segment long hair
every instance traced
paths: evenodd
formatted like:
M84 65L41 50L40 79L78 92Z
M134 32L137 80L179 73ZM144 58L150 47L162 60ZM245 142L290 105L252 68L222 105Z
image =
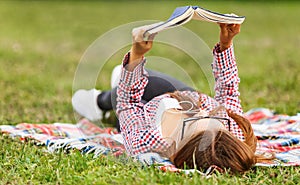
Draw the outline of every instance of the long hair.
M255 163L260 161L269 160L261 156L255 155L257 140L255 136L249 120L228 110L227 111L228 116L232 118L240 127L244 134L245 140L244 142L238 139L234 136L228 131L224 130L211 130L203 131L194 136L192 136L190 140L173 155L169 156L171 161L175 164L176 167L183 168L191 168L206 169L213 165L217 165L219 167L223 169L230 169L231 172L244 172L250 169ZM190 97L184 96L179 93L181 92L175 92L173 93L169 93L171 97L175 98L179 101L191 101L199 109L199 103L194 102Z

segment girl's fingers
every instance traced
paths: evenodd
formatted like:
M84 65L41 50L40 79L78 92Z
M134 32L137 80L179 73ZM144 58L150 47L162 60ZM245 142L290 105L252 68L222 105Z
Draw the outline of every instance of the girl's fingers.
M155 33L150 35L149 34L148 41L153 41L155 37L157 34L158 33Z
M144 41L143 37L143 33L146 32L142 29L138 29L140 30L133 30L132 33L133 38L133 42L140 42Z

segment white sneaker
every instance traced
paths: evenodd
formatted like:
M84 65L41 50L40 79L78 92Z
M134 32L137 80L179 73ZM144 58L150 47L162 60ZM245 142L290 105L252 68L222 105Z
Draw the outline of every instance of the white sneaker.
M77 113L91 121L96 121L102 119L102 112L100 108L98 107L97 102L97 98L101 91L95 89L87 90L79 89L81 90L76 91L72 98L72 103L73 107Z

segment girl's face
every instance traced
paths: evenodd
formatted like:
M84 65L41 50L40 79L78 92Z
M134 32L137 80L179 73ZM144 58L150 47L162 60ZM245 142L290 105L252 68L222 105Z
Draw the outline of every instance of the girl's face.
M214 130L215 131L222 129L226 130L225 125L224 127L223 122L217 119L208 118L195 120L196 121L189 121L185 123L184 124L184 119L190 117L180 111L179 111L175 109L170 109L166 111L165 111L163 115L161 124L162 130L162 134L164 138L168 138L175 142L176 144L176 150L180 148L185 145L188 140L195 135L199 134L201 132L209 130L210 131ZM206 116L209 114L205 111L201 111L195 115L192 117Z

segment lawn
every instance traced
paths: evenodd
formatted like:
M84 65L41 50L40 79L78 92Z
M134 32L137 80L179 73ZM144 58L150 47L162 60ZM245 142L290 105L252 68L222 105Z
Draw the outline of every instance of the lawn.
M252 2L220 1L215 2L197 1L86 1L0 1L0 12L0 124L10 124L14 125L22 122L33 123L47 123L60 122L75 123L77 119L71 105L71 99L74 88L73 83L78 65L92 43L104 34L119 26L137 21L152 20L166 20L176 6L190 5L199 5L212 10L225 13L233 12L237 14L246 16L246 21L242 26L242 30L235 40L235 54L237 59L241 81L240 89L242 102L245 111L255 107L267 107L277 112L293 115L300 111L300 65L299 59L300 37L299 2L293 1ZM172 173L164 173L153 168L141 168L138 164L110 157L94 159L88 156L82 156L76 152L69 154L50 154L45 152L44 148L22 143L0 136L0 184L144 184L217 184L297 184L300 180L300 168L254 168L249 172L242 175L216 175L209 179L196 175L191 177ZM161 56L176 61L178 65L185 68L193 79L199 77L193 66L185 64L193 59L180 49L157 43L149 55ZM192 31L206 43L211 49L218 40L218 28L215 24L193 21L184 26ZM113 65L118 64L129 46L125 46L117 51L109 60L97 78L96 88L109 89L110 71ZM204 92L210 93L210 89L200 84L195 84Z

